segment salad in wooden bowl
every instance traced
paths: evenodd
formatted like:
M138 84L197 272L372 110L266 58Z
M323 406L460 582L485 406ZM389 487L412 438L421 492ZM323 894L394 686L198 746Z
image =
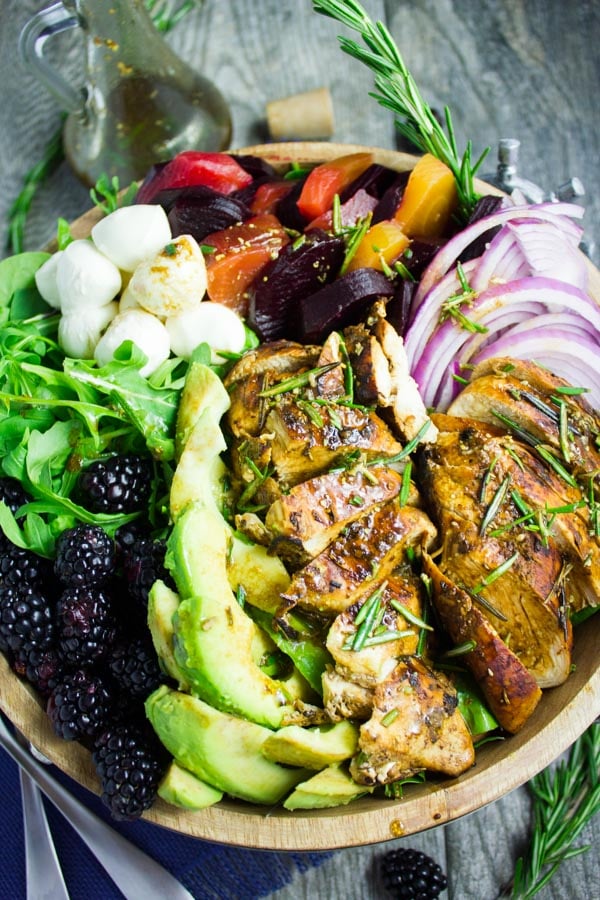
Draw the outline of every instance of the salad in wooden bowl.
M454 178L438 160L370 148L319 143L259 146L228 154L185 154L151 172L134 198L110 214L95 209L61 233L56 253L17 256L2 263L2 554L0 592L1 708L26 737L79 782L102 794L116 818L144 818L195 836L246 846L285 849L331 848L384 840L438 825L481 807L532 777L580 735L599 713L598 620L600 529L597 501L600 422L598 274L578 251L580 208L567 203L519 204L477 184L480 197L467 224L457 224Z

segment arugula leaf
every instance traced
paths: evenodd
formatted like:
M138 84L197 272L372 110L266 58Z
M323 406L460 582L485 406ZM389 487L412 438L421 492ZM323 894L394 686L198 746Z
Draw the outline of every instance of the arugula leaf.
M11 303L15 294L30 291L41 300L40 296L35 286L35 273L46 260L50 257L50 253L40 252L24 252L0 261L0 325L9 319ZM23 308L23 298L20 302ZM46 311L49 307L45 303Z

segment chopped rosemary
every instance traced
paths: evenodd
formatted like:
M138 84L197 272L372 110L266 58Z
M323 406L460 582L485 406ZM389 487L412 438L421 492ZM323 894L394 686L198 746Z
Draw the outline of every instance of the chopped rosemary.
M393 708L384 715L381 720L381 725L386 728L390 726L395 720L399 716L399 711L397 708Z
M375 634L365 639L360 649L387 643L407 637L414 636L414 632L410 630L396 631L398 630L387 630L382 633Z
M480 488L479 497L479 502L484 504L488 484L494 469L498 461L498 457L495 457L490 464L486 470L484 474Z
M417 279L401 260L396 260L393 264L392 268L398 275L406 281L415 282Z
M565 385L566 386L559 386L554 388L556 393L565 395L574 396L580 395L586 393L590 392L590 388L582 387L569 386Z
M430 631L434 630L424 619L411 612L408 608L396 600L392 599L390 602L391 607L403 616L405 620L421 628Z
M260 392L258 396L263 397L272 397L311 385L315 379L338 367L341 363L337 361L322 366L311 369L289 378L283 380L277 384Z
M345 273L358 248L359 244L371 225L372 213L368 213L365 217L359 219L355 226L345 232L346 249L344 259L340 268L340 275Z
M307 415L311 422L319 428L322 428L324 423L322 418L318 410L312 402L307 400L299 399L296 402L297 407L303 411Z
M486 510L481 522L479 532L480 536L484 535L487 529L498 513L505 499L511 480L511 475L507 474L498 488Z
M571 461L571 453L569 445L569 439L568 434L569 430L568 417L568 411L567 404L561 400L559 408L559 437L561 452L566 463L569 464Z
M251 470L255 477L245 488L239 498L237 504L237 509L239 512L246 511L251 511L247 505L261 485L271 476L272 472L268 467L262 472L256 465L253 460L248 457L244 457L244 462Z
M357 0L313 0L314 9L357 32L364 43L364 47L346 37L338 37L342 50L357 59L371 69L375 75L376 101L397 115L396 126L402 135L413 143L421 152L430 153L447 165L453 173L456 182L460 216L463 221L467 220L479 198L474 186L474 177L488 151L484 151L476 163L472 164L472 143L468 142L463 157L459 157L450 110L446 106L445 115L446 133L433 111L424 100L389 31L381 21L373 22Z
M342 357L344 369L345 402L350 405L354 403L354 375L350 359L345 341L342 334L339 334L340 342L340 350Z
M441 323L451 318L462 328L472 333L476 333L487 334L488 328L473 321L466 316L462 309L465 306L471 306L473 301L477 298L478 294L469 284L462 264L459 262L456 269L457 276L460 284L460 290L445 300L442 304L439 319Z
M477 647L477 642L474 640L470 640L458 645L457 645L444 653L443 656L446 659L461 656L471 652Z
M568 484L573 487L578 488L577 480L568 472L552 452L536 437L520 426L509 417L492 408L492 415L500 421L526 443L535 449L540 458L544 461Z
M402 473L402 478L399 496L399 503L401 507L405 507L408 501L411 489L412 460L408 459Z
M343 649L348 650L359 651L362 649L376 624L377 617L380 611L382 596L387 586L387 581L383 581L378 587L367 599L360 609L355 619L355 623L357 629L353 637L347 640L343 645Z
M431 425L431 420L427 419L419 430L416 436L405 445L403 449L396 454L390 457L380 457L368 461L367 466L382 465L391 465L404 459L414 451Z
M519 557L519 553L515 552L512 556L505 560L481 580L476 586L471 589L473 593L478 594L484 589L488 587L511 568Z

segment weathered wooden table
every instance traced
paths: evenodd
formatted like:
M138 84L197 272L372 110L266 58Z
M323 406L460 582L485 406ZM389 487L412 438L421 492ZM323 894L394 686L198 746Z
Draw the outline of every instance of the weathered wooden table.
M369 14L387 23L426 98L435 108L451 105L460 146L471 136L476 154L489 144L493 149L483 172L495 171L495 148L500 137L520 139L522 174L549 192L576 175L586 187L586 237L600 244L600 202L598 93L600 89L600 5L592 0L409 0L364 0ZM335 37L343 29L313 12L310 0L207 0L168 37L175 48L219 85L231 106L234 124L232 147L258 143L265 139L265 105L267 101L325 85L331 90L335 113L334 140L397 147L392 116L367 96L372 84L370 73L339 51ZM423 849L436 858L449 875L449 896L455 900L493 900L510 877L516 856L523 849L530 823L530 802L525 786L467 818L438 829L396 842ZM6 214L25 174L38 159L59 121L60 109L17 61L17 36L26 19L43 5L42 0L3 0L0 12L0 241L4 241ZM376 874L376 861L391 844L341 851L319 868L297 877L291 886L275 894L279 900L299 900L304 897L364 900L386 896ZM38 247L54 234L57 215L73 218L89 206L88 193L63 165L35 199L27 232L27 248ZM541 900L591 900L600 898L600 821L593 822L580 839L593 845L592 851L567 863L540 896ZM77 47L73 35L65 35L55 56L77 84Z

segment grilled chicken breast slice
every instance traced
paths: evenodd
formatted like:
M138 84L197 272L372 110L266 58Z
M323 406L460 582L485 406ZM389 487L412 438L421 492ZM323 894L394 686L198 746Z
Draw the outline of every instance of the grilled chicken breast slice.
M534 677L501 638L484 612L469 595L448 578L425 551L423 555L423 571L431 578L433 602L444 627L457 647L473 641L474 649L460 657L470 669L481 688L489 706L502 728L511 733L519 731L535 709L541 697L542 692Z
M370 717L373 705L373 689L358 684L344 677L331 666L322 676L323 698L324 707L331 721L340 721L344 719L366 720Z
M360 727L359 752L351 761L350 770L352 777L359 783L372 785L390 783L425 770L457 776L472 766L474 761L473 743L464 719L458 710L456 692L444 675L432 671L418 658L400 661L388 679L379 684L374 691L372 716Z
M383 466L372 466L366 471L362 469L333 471L305 481L295 486L276 500L268 510L265 520L266 527L271 532L273 551L295 564L303 564L318 555L337 537L341 530L373 508L397 496L402 488L402 476L391 468ZM418 502L418 494L414 488L407 502L412 505Z
M354 326L349 326L343 331L344 339L354 375L354 395L356 402L368 406L382 406L386 407L391 404L392 390L392 382L388 360L384 353L380 343L364 324Z
M569 608L575 612L587 606L596 606L600 601L600 540L595 536L589 506L580 488L568 483L529 449L495 427L471 420L452 416L436 415L434 419L443 433L458 432L464 445L465 439L473 451L489 461L488 471L493 462L492 478L484 473L479 484L479 497L482 509L492 500L495 491L505 480L509 479L506 511L512 511L513 522L522 518L524 507L535 512L530 521L521 522L521 528L543 528L560 552L565 563L564 572L570 573L562 585ZM510 496L520 498L520 508L510 505ZM520 532L516 525L511 531L514 536ZM498 527L496 522L488 530ZM484 490L483 479L488 482ZM470 477L467 471L463 477Z
M245 353L232 367L224 379L225 386L229 388L234 384L253 375L259 375L267 373L273 376L280 376L290 375L301 370L313 368L316 364L322 351L321 345L305 345L295 342L284 340L264 343L258 347Z
M402 449L401 444L394 438L386 424L374 413L347 406L322 406L309 409L304 405L299 405L296 397L279 401L269 413L266 420L266 430L274 435L272 446L272 461L278 478L284 487L290 487L329 470L340 463L353 452L358 451L368 460L394 456Z
M370 511L349 525L325 550L293 576L290 586L282 598L283 603L281 613L297 605L331 616L344 612L357 598L358 593L382 581L399 565L405 562L407 548L429 548L436 537L436 528L423 511L413 507L401 506L397 500L392 500L380 507Z
M470 382L453 402L448 411L449 415L466 416L494 424L500 424L498 414L510 420L534 442L539 441L552 448L564 467L587 485L591 479L595 486L595 492L600 494L600 419L584 400L585 395L564 393L571 387L564 380L531 362L514 359L497 358L484 361L476 366L471 375ZM561 406L564 406L564 426L561 434Z
M390 632L400 632L406 636L370 646L363 646L360 650L345 649L345 645L357 636L356 616L374 591L370 590L363 597L335 619L327 635L326 645L335 661L336 671L343 677L370 688L386 678L395 667L398 657L413 655L416 651L419 639L419 629L404 617L391 603L399 604L415 616L420 617L422 613L422 582L409 566L402 566L392 573L385 583L381 594L380 605L383 612L379 626Z
M346 396L345 365L342 349L342 338L338 332L332 332L325 341L317 363L318 368L331 365L335 368L332 368L315 379L316 394L322 399L334 401Z
M495 467L489 464L502 449L492 437L490 446L483 439L485 432L468 424L462 431L441 432L437 443L424 448L420 457L424 497L442 536L442 550L439 567L448 578L475 597L501 638L519 658L543 688L562 683L569 674L571 658L572 632L560 587L563 577L563 560L554 540L548 539L543 543L535 532L511 527L519 512L510 499L497 504L492 523L484 528L491 504L496 501L503 487ZM491 500L481 501L481 484L486 476ZM520 471L519 465L508 455L514 467Z

